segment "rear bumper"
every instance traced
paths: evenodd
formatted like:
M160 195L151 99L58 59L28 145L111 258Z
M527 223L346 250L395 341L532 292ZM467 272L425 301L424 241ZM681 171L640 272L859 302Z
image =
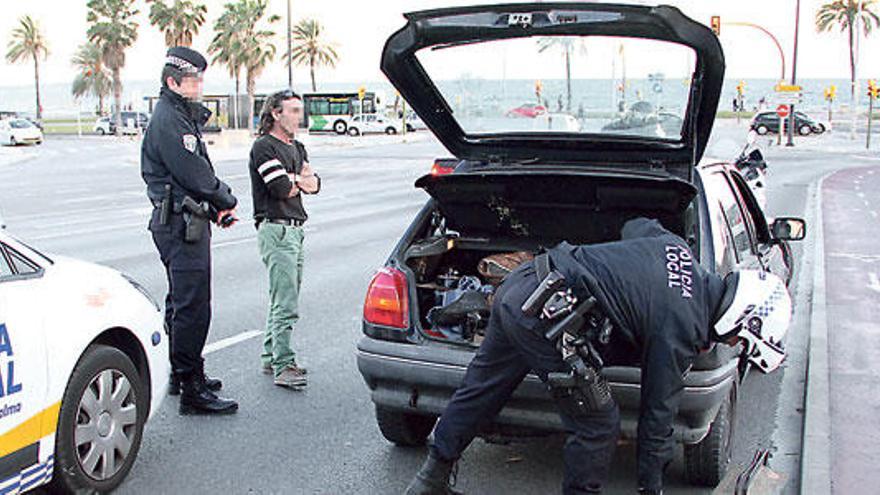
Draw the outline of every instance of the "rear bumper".
M377 405L417 414L440 415L454 391L462 381L467 366L473 356L473 351L460 347L433 343L424 345L390 342L364 337L358 342L357 355L358 368L371 392L372 401ZM707 434L709 426L737 377L736 360L731 360L712 370L690 372L685 379L685 389L675 427L675 436L678 441L689 444L697 443ZM495 419L497 424L556 432L564 431L555 406L542 382L531 373L518 388L508 403ZM640 392L640 369L633 367L608 367L602 371L608 379L621 412L621 430L625 437L634 438L636 433Z

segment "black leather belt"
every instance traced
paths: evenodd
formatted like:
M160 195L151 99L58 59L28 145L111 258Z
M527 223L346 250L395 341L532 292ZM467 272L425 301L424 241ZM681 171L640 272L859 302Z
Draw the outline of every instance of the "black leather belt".
M263 221L270 223L291 226L296 227L300 227L304 224L304 220L292 219L264 219Z

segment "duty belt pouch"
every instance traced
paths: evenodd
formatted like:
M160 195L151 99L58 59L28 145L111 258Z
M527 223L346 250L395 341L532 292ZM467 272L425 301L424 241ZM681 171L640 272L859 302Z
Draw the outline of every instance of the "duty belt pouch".
M184 213L185 229L184 241L188 243L197 243L201 240L203 233L205 221L199 217L190 213Z

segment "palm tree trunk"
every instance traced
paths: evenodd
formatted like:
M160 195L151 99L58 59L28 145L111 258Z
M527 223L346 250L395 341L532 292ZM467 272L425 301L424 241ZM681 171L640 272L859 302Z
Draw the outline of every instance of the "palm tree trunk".
M254 102L255 82L255 78L249 69L246 76L246 86L248 97L248 130L252 135L254 132Z
M99 105L98 110L100 116L104 115L104 98L103 94L99 94L98 97L99 101Z
M118 66L114 66L112 71L113 73L113 90L115 107L114 112L114 119L116 123L116 134L121 136L122 132L121 109L121 92L122 88L121 77L121 70Z
M36 118L39 122L42 118L42 110L40 98L39 72L38 63L38 57L34 54L34 72L35 84L36 106Z
M851 21L848 26L849 50L850 59L851 77L851 102L855 102L855 92L856 90L855 73L854 44L854 33L852 23Z
M238 72L236 72L235 79L235 89L234 112L234 123L233 128L238 129L240 124L240 77Z
M313 59L310 63L310 74L311 78L312 90L314 92L316 92L315 69L315 64Z

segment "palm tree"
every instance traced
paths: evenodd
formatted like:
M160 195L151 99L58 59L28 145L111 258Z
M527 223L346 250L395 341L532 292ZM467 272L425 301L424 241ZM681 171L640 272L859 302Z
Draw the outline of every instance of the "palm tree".
M39 71L39 58L45 59L48 55L48 47L47 42L37 23L29 16L25 16L19 19L19 26L12 31L12 38L8 44L6 59L9 63L20 63L32 58L34 66L34 74L36 101L36 119L40 120L42 116L42 108L40 98Z
M104 114L104 98L110 94L112 83L112 75L103 62L102 53L99 47L95 43L87 42L79 47L71 62L77 68L78 73L74 79L72 87L72 94L77 99L89 94L99 99L98 112L100 116Z
M335 67L339 57L334 44L324 41L321 37L323 28L317 20L311 19L303 19L292 29L293 45L289 53L285 53L285 59L301 66L308 65L310 69L312 91L316 91L315 66L324 66Z
M225 4L224 13L216 20L214 26L215 35L207 50L212 56L212 64L222 64L226 66L229 74L235 81L235 99L233 103L234 123L237 127L239 112L238 108L240 97L240 78L241 70L244 64L242 36L239 29L242 19L239 4Z
M248 98L248 129L253 131L254 109L254 96L256 79L275 56L276 49L271 39L276 35L273 31L261 28L260 25L268 10L268 0L238 0L238 2L225 4L225 11L215 24L216 35L209 48L209 52L214 54L213 63L223 63L228 67L230 75L236 78L236 97L239 90L239 74L241 69L245 69L246 87ZM266 17L266 23L270 24L278 21L280 17L276 15Z
M121 70L125 63L125 50L133 45L137 38L137 32L138 24L132 18L140 12L133 7L134 0L89 0L87 4L88 9L87 20L91 25L87 32L88 39L99 47L105 64L112 74L112 85L114 100L114 119L116 123L117 134L121 132L122 127L121 116L121 95L122 91Z
M855 83L855 61L854 46L856 33L855 26L859 13L859 8L861 4L860 22L865 36L869 34L873 27L880 25L880 18L873 10L877 5L877 0L837 0L821 6L817 12L815 20L817 31L821 33L829 31L838 26L841 32L846 31L848 36L851 74L851 96L854 102L856 88Z
M191 0L174 0L173 5L169 6L162 0L145 0L152 4L149 14L150 24L156 26L164 33L166 47L181 46L191 46L193 38L204 23L207 10L205 5L195 3Z
M571 98L572 94L571 89L571 56L575 49L579 46L581 51L586 52L583 43L576 44L575 39L570 37L560 37L542 37L537 40L539 54L553 48L558 48L562 50L565 64L566 78L566 94L567 96L566 111L571 114Z

